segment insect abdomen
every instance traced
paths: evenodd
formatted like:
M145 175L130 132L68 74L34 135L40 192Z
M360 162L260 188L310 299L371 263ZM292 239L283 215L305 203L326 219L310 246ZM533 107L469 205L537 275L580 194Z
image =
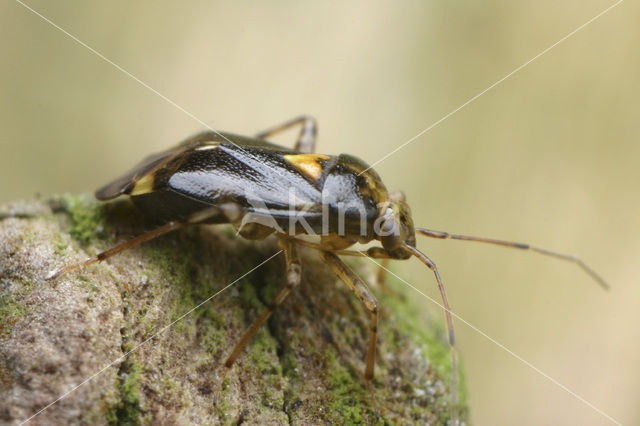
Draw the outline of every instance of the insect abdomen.
M194 199L175 192L169 189L162 189L156 191L131 197L132 201L150 223L158 225L177 220L184 220L196 213L212 206L205 202ZM224 223L229 221L223 214L211 217L204 223Z

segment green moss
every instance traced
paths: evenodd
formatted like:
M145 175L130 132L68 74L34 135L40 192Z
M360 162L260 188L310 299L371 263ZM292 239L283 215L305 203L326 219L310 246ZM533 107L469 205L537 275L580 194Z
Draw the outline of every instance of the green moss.
M261 300L264 301L265 306L270 304L275 298L278 293L285 287L284 272L284 264L282 269L276 269L280 273L272 273L268 272L275 269L268 270L261 276L260 295ZM274 268L278 268L277 264Z
M142 413L139 384L141 370L141 366L135 363L128 357L120 367L119 374L119 385L118 389L119 395L119 401L107 410L106 419L109 424L126 425L140 425Z
M329 346L326 357L328 372L328 382L332 395L332 400L328 403L329 415L332 419L343 424L361 424L376 417L367 400L367 395L362 382L357 372L340 364L336 359L335 350Z
M117 406L113 405L107 408L105 416L105 419L108 425L117 425L118 423L118 418L116 412L116 407Z
M99 288L90 278L83 274L77 274L78 284L93 293L97 293L100 289Z
M206 274L207 269L201 266L210 264L210 260L203 258L203 253L207 252L203 245L197 229L193 227L184 229L179 232L162 237L146 244L144 251L150 265L147 274L150 281L159 282L169 282L176 295L176 304L172 308L172 320L175 320L219 290L217 280ZM206 305L193 312L189 317L196 319L211 307ZM184 328L183 320L176 326ZM180 250L175 250L177 241Z
M0 295L0 337L6 337L10 335L13 327L26 312L26 308L19 303L13 295Z
M250 308L254 311L259 311L265 308L265 306L258 296L255 286L248 282L244 282L239 285L238 289L240 302L246 308Z
M451 379L451 356L447 338L447 332L442 321L435 321L424 314L424 308L418 304L422 299L408 298L399 298L389 294L381 294L380 299L386 310L393 313L396 330L388 330L385 334L388 338L387 343L392 349L401 349L405 344L401 339L405 336L400 336L396 331L400 330L422 349L423 357L429 361L429 365L445 383L449 384ZM467 409L467 390L463 372L460 361L458 360L458 383L459 412L464 413ZM407 286L391 274L387 274L387 285L394 294L406 294ZM441 407L448 419L449 410ZM386 326L383 321L382 326Z
M276 342L263 326L261 327L252 340L249 346L250 358L252 367L261 375L273 375L282 376L282 368L279 362L277 362L276 346Z
M58 233L56 233L53 240L54 248L54 253L57 255L63 255L65 250L68 248L68 244L63 240L62 236Z
M235 228L233 226L229 225L223 225L218 227L222 234L228 237L233 238L238 238L237 232Z
M445 330L442 323L431 321L419 310L413 300L399 300L393 297L382 297L385 308L390 312L394 312L394 319L397 323L397 328L413 338L415 342L422 344L423 357L427 358L434 369L448 380L451 375L450 363L451 361ZM400 289L399 282L396 278L390 275L387 281L390 288ZM400 345L403 343L391 340L391 345Z
M228 414L230 409L229 404L227 398L219 398L215 405L215 409L218 415L223 421L222 423L227 424L231 424L228 419ZM229 385L227 384L225 380L224 387L225 388Z
M97 238L105 234L105 216L103 206L99 204L92 198L87 195L64 195L61 199L63 210L69 215L70 221L70 226L68 231L73 238L80 242L83 246L87 246Z
M162 380L162 385L165 392L170 392L175 390L178 389L178 383L173 379L169 377L165 376L163 376L161 380Z
M25 280L20 280L20 285L21 283L22 288L20 292L22 295L30 293L33 289L34 283L32 280L28 279L23 279Z
M25 245L30 245L37 239L38 235L35 233L31 231L26 231L22 236L22 240Z
M291 380L298 378L300 370L295 357L291 348L287 343L287 347L283 349L284 356L282 358L282 366L284 374Z
M201 335L201 345L207 352L214 356L226 350L228 346L228 341L224 327L225 323L224 320L220 314L214 313L210 310L206 310L202 316L200 317L197 325Z
M138 418L140 410L139 379L141 367L137 364L133 364L121 385L121 397L124 405L123 410L125 414L124 419L129 419L134 422ZM123 420L123 415L119 417Z

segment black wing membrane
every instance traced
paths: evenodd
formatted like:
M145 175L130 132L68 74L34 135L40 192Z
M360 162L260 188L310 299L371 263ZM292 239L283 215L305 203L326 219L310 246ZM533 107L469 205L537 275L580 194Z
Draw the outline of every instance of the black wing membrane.
M264 146L255 144L240 146L222 143L215 146L198 147L183 155L180 164L167 169L168 173L158 177L171 190L213 205L218 205L225 202L236 202L250 211L266 208L277 211L288 211L290 206L301 208L321 209L322 187L322 180L313 181L305 177L282 156L297 152L270 144Z
M227 133L222 134L210 131L206 131L195 135L185 140L173 148L149 156L135 166L132 170L106 185L97 190L95 195L98 200L106 201L117 197L124 194L130 194L138 181L146 176L151 175L167 166L187 152L199 148L210 146L216 146L224 142L232 141L235 146L244 147L248 148L252 147L267 151L294 152L294 151L268 142Z

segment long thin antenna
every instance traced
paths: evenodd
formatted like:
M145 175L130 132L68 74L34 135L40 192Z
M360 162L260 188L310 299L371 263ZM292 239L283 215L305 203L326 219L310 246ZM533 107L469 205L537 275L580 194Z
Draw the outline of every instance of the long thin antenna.
M526 244L501 240L479 237L451 234L446 232L423 229L424 228L416 228L416 232L422 235L433 238L442 239L449 239L471 241L485 243L524 250L530 250L548 256L575 263L593 279L605 290L609 290L610 286L603 278L577 256L555 252L547 249L533 246Z

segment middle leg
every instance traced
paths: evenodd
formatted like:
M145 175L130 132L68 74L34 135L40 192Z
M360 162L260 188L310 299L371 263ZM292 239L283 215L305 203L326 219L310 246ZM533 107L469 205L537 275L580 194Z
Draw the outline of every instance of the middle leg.
M283 302L290 293L292 289L298 286L301 280L301 264L297 252L295 242L290 239L285 238L281 238L279 243L285 254L286 260L286 286L280 290L271 303L252 324L240 340L235 346L231 353L227 358L223 366L224 370L219 381L215 387L214 394L216 399L226 375L233 365L237 358L260 328L273 313L278 306Z

